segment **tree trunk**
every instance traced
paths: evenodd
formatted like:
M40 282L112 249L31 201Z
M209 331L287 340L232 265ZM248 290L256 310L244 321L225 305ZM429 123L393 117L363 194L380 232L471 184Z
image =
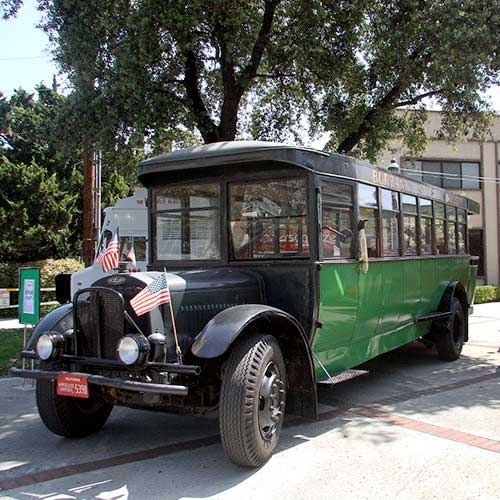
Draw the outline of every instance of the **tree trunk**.
M94 224L94 214L95 210L94 203L94 193L95 183L93 157L93 148L89 143L85 143L83 154L83 198L83 259L86 266L91 265L94 254L94 236L93 232Z

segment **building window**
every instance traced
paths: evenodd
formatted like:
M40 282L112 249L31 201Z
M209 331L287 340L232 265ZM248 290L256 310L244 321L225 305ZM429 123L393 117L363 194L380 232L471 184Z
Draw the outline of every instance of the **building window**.
M471 256L475 256L479 257L478 266L478 273L477 273L479 277L484 277L485 274L484 269L484 243L483 239L484 237L484 233L483 229L470 229L469 234L469 252Z
M403 170L403 174L414 179L425 182L447 189L467 189L480 190L480 164L476 162L429 161L425 160L417 161L406 161Z

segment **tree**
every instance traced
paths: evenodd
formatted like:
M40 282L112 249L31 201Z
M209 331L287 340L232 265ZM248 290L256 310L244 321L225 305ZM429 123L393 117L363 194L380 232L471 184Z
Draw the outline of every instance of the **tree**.
M63 230L65 244L42 244L37 254L45 252L44 257L53 257L52 250L63 256L79 254L82 241L82 188L83 184L82 167L81 123L78 119L83 115L80 106L81 101L72 94L65 96L58 93L56 88L51 89L41 84L37 89L37 97L22 90L16 90L9 99L0 95L0 145L4 160L3 166L5 179L15 183L16 175L6 175L9 168L16 172L32 164L36 166L38 177L44 170L50 190L55 192L60 200L67 201L63 194L73 201L69 213L68 227ZM133 141L123 142L117 136L114 141L102 144L102 155L103 207L114 204L116 200L130 194L130 187L136 183L135 168L138 160L143 158L142 148L135 148ZM12 230L27 234L24 228L27 223L22 217L12 217L8 210L11 205L5 201L0 225L13 226ZM5 186L5 193L9 192L8 200L18 204L19 210L35 209L34 202L28 200L23 204L20 196L24 191L12 186ZM49 217L45 209L47 234L52 232L52 219L60 220L55 210L53 217ZM0 233L0 245L7 245L12 239ZM44 219L37 220L41 230L44 226ZM48 201L45 208L53 207L52 201ZM9 254L5 252L4 257L11 256L17 258L14 253ZM27 213L29 223L33 214Z
M0 261L27 261L50 257L54 258L65 257L71 252L70 238L71 234L71 223L76 211L76 195L68 193L60 184L55 173L50 174L33 160L30 164L13 163L4 156L0 156L0 184L2 188L0 195Z
M478 112L487 109L479 93L499 80L498 29L500 12L497 3L490 0L317 0L247 0L240 2L213 0L163 1L159 0L115 1L39 0L40 7L46 15L45 29L54 36L57 57L77 88L85 88L77 74L91 69L93 86L88 99L89 109L97 110L104 127L121 135L135 134L154 135L159 130L198 130L205 143L247 136L270 139L288 138L293 131L295 140L301 140L300 132L306 127L310 134L327 131L331 134L329 149L373 159L390 137L401 133L412 147L421 147L424 113L418 112L402 117L394 111L408 106L420 111L426 98L434 98L442 107L446 117L443 131L452 139L472 127L479 131L485 120ZM3 0L6 15L12 15L22 0Z
M347 78L337 81L326 78L319 72L317 85L323 89L321 101L322 115L320 119L323 129L333 133L328 148L344 153L355 154L373 160L389 139L399 135L415 153L425 146L424 126L426 118L425 108L431 97L444 113L442 135L452 141L466 133L480 135L486 128L488 106L481 95L489 86L500 83L500 59L498 29L500 22L499 2L487 0L374 0L367 5L356 48L356 62L348 69ZM413 109L412 113L395 113L401 109Z

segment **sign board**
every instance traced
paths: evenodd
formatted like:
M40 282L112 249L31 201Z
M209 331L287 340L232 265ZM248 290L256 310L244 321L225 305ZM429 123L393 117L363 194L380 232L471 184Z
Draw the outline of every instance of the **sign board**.
M40 268L19 268L19 322L22 324L29 324L34 325L39 322L40 304Z
M0 289L0 307L3 306L9 306L10 304L10 290Z

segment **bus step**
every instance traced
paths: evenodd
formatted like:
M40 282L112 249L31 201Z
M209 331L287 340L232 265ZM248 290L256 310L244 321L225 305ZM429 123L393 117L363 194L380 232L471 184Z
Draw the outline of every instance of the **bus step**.
M369 374L369 370L352 369L348 369L341 372L331 376L331 378L323 381L319 382L320 384L331 385L342 383L357 377L362 376Z

